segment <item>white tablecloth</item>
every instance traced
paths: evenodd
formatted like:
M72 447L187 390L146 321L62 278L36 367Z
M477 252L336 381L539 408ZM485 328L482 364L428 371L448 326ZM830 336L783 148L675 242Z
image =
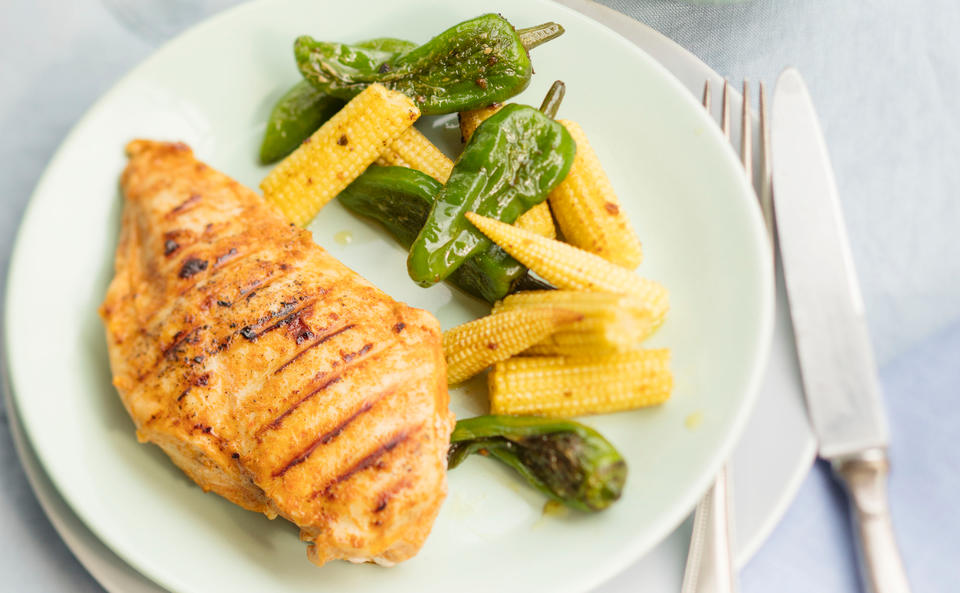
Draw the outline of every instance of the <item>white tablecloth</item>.
M785 65L796 65L809 81L831 151L886 392L892 424L894 473L891 486L895 517L915 591L953 591L960 583L960 516L951 504L960 486L960 452L950 439L960 427L960 230L960 120L953 101L960 95L960 35L960 4L952 0L903 1L763 0L731 5L693 5L661 0L602 0L606 4L656 28L689 49L730 80L772 81ZM231 0L211 1L201 10L184 0L164 0L181 8L181 17L162 23L141 20L126 0L66 0L57 3L15 0L5 3L0 26L0 261L4 278L14 233L29 194L50 157L74 121L122 74L150 53L162 37ZM740 577L746 593L852 592L857 588L843 499L820 465L811 474L779 527ZM62 544L36 502L13 450L4 410L0 412L0 590L24 593L102 591Z

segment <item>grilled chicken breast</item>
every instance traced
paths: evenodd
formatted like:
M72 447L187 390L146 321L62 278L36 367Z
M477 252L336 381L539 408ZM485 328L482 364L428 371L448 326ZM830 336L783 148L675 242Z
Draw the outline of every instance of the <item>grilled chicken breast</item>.
M299 526L311 560L319 565L333 558L390 564L413 557L427 537L446 492L446 452L452 427L438 321L428 313L394 301L313 243L310 233L289 224L254 192L196 160L187 145L136 140L127 146L130 161L122 177L125 204L113 278L102 308L114 384L136 426L138 439L159 445L196 483L249 510L286 518Z

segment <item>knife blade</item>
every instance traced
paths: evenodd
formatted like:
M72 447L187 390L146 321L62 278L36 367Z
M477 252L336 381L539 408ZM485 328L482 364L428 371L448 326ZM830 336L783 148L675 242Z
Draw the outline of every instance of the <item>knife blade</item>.
M825 140L804 81L796 69L786 69L777 80L771 116L771 141L774 208L781 258L808 412L819 442L819 455L831 462L836 477L843 482L851 499L860 547L864 581L870 591L881 593L909 591L887 508L886 491L888 429L883 409L879 383L864 311Z
M798 354L810 418L818 437L821 456L829 459L868 448L885 446L888 439L876 369L866 323L864 307L857 282L834 179L824 139L806 87L796 70L786 70L778 80L774 96L771 137L777 230Z

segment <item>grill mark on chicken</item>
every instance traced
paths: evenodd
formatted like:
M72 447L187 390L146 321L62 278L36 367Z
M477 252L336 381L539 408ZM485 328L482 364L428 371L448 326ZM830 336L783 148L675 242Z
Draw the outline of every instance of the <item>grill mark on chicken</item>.
M175 334L171 343L162 350L160 361L161 360L168 357L172 354L176 353L184 343L191 343L195 342L202 327L198 326L188 330L180 330Z
M356 327L356 324L348 324L337 328L326 333L322 334L318 337L305 348L296 354L290 359L282 364L274 371L274 375L278 374L310 350L339 334L347 331Z
M396 433L386 442L380 445L321 488L315 491L310 495L310 499L314 499L322 494L329 495L330 491L338 484L348 479L355 474L365 470L377 463L380 459L402 443L409 439L413 430L408 427L400 430Z
M235 259L238 254L238 250L234 247L230 247L228 251L219 256L216 257L214 263L214 268L220 267L231 260Z
M226 253L216 258L210 272L206 274L204 279L194 282L186 283L177 295L185 300L186 296L195 289L201 291L209 290L214 285L217 275L225 270L260 254L259 251L230 254L236 248L230 248ZM268 279L278 280L290 277L289 275L275 276L275 269L270 269L267 276L253 281L254 286L247 285L238 288L238 292L241 297L255 289L261 290L274 282L263 284ZM170 307L158 309L149 313L146 319L149 322L158 317L163 317L169 314ZM168 233L164 236L178 236L190 233L186 231L177 230ZM232 236L221 243L228 244L236 242L238 236ZM286 271L287 265L282 263L278 266L281 270ZM181 240L178 246L178 251L186 246ZM187 246L195 244L196 240L192 240ZM273 265L272 261L264 261L268 265ZM193 239L192 234L189 238Z
M287 302L282 302L281 308L278 312L260 320L255 324L246 326L240 330L240 334L245 338L251 341L255 340L270 332L299 320L302 316L311 312L316 301L315 297L296 310L292 310L296 303L295 301ZM283 317L271 325L261 329L262 325L281 316Z
M379 513L385 510L390 500L400 491L410 486L411 482L409 476L404 476L396 481L380 492L380 493L377 499L377 504L372 511L375 513Z
M259 319L256 323L243 327L232 335L226 337L213 352L208 351L207 354L212 355L219 353L228 348L232 343L232 337L238 333L252 342L262 335L277 328L292 322L298 313L302 314L307 309L314 304L315 298L307 302L299 311L291 313L296 304L295 300L281 302L281 308ZM176 354L185 343L196 343L199 339L199 332L203 330L206 326L200 326L187 330L180 330L175 334L172 342L162 350L161 355L157 360L155 364L138 376L138 380L143 380L158 368L164 360L170 358L172 354ZM262 330L257 331L260 326L281 316L286 316L276 323Z
M170 210L165 216L167 219L172 218L186 211L197 204L201 199L201 195L198 193L191 193L188 198Z
M331 371L318 373L315 379L322 381L317 386L295 402L286 410L271 421L260 428L256 434L258 438L265 432L279 428L282 424L283 420L291 414L300 406L317 395L326 388L341 381L347 373L369 357L363 357L370 349L365 346L351 356L345 365L340 366Z
M349 363L358 357L361 357L372 349L373 345L372 343L366 343L362 348L358 350L353 352L343 353L341 351L341 358L345 363Z
M358 417L367 412L383 399L393 393L395 387L391 386L363 404L356 410L333 428L320 435L299 453L292 458L283 466L272 473L273 478L281 477L292 468L307 460L316 449L333 441Z
M191 257L184 261L178 273L178 277L182 279L188 279L201 272L206 270L208 266L208 261L195 257Z

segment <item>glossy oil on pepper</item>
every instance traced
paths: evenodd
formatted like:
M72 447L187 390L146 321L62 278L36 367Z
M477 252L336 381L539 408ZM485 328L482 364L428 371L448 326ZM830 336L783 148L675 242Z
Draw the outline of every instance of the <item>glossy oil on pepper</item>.
M411 51L399 55L393 52L340 43L318 41L308 36L301 36L296 40L294 50L299 69L305 78L319 90L347 101L374 82L404 93L414 99L423 114L441 114L466 110L505 100L519 93L529 84L532 68L528 53L520 37L509 22L495 14L488 14L458 24Z
M568 174L576 150L575 143L565 128L534 108L511 103L483 122L474 133L456 163L447 183L437 196L427 221L411 248L408 260L408 271L412 279L422 286L429 286L446 278L468 258L486 249L492 243L466 220L465 213L472 212L512 223L525 211L546 199L547 194Z

